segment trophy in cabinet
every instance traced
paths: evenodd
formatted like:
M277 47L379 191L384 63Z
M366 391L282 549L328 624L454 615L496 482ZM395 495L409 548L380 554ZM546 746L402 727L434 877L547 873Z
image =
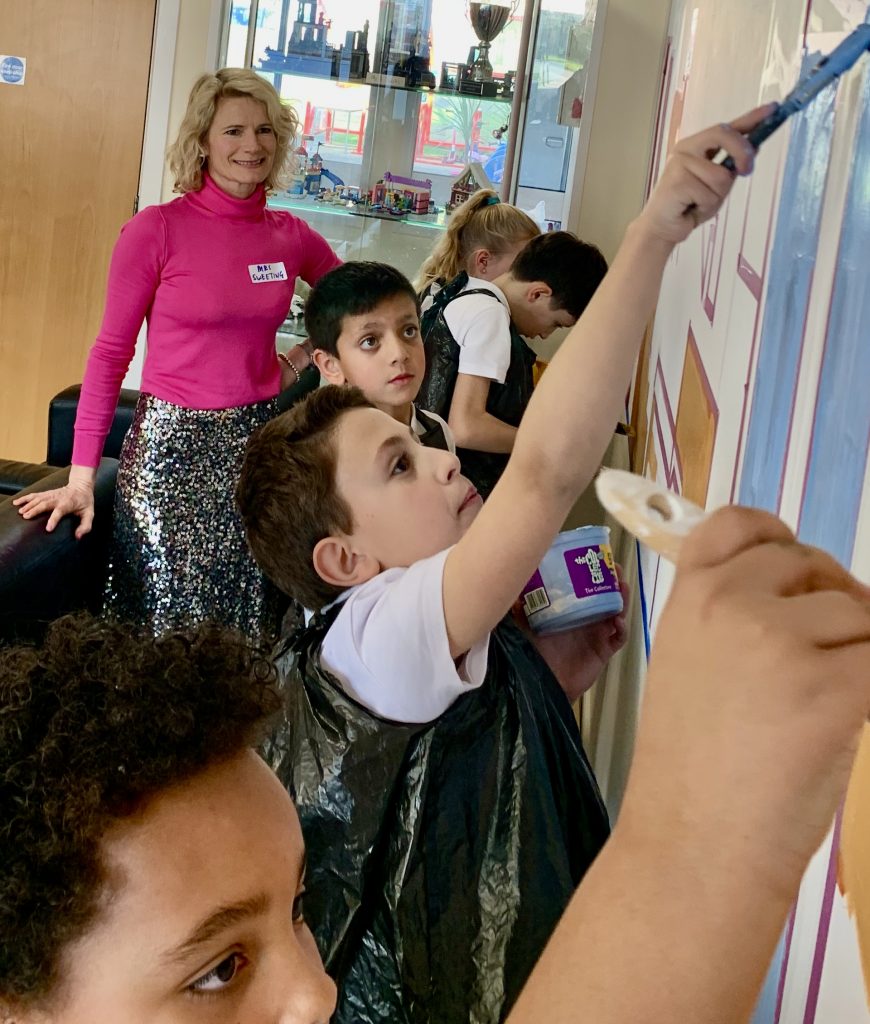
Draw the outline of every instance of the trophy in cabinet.
M471 25L480 42L476 58L467 72L468 81L481 83L493 81L493 69L488 57L490 45L505 26L513 10L513 4L506 5L489 3L470 2L468 6Z

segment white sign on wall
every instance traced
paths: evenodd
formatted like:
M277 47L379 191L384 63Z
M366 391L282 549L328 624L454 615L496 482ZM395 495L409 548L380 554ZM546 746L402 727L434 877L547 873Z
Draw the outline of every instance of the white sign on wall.
M15 85L23 85L25 80L26 72L26 58L12 55L6 55L0 54L0 84Z

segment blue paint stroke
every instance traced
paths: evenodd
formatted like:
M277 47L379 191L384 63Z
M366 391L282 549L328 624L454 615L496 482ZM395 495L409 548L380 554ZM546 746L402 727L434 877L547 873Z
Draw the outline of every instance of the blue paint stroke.
M834 125L834 106L837 87L835 83L793 120L776 223L776 232L769 262L768 290L764 311L752 403L740 482L739 503L779 511L807 313L815 264ZM777 1024L779 982L785 965L785 931L778 944L750 1024ZM804 56L802 74L817 61L818 53Z
M825 548L848 567L852 558L870 440L870 268L867 261L870 242L870 72L863 83L862 107L847 198L818 391L805 491L798 531L802 539Z
M794 117L785 167L775 237L769 263L769 279L739 494L739 503L778 511L783 480L811 285L815 266L821 216L833 133L836 84L821 94L805 111ZM818 53L804 58L804 72L816 62Z
M846 203L822 366L820 375L806 483L798 532L802 540L823 547L847 565L851 562L870 443L870 343L870 281L868 277L867 248L870 237L870 74L864 76L862 109ZM783 968L783 944L781 940L751 1024L776 1024L775 983Z
M777 1009L779 982L785 955L786 934L784 930L780 938L772 960L772 966L768 973L757 1003L751 1024L775 1024L777 1017Z
M640 598L645 651L647 663L649 661L651 649L651 643L649 625L649 617L647 601L645 589L640 545L639 541L636 541L636 555L638 575L638 586Z

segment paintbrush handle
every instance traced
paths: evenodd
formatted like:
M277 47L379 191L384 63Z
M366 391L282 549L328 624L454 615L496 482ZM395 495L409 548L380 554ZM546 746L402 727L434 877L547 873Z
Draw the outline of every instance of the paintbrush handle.
M653 550L672 561L676 562L683 539L706 517L705 511L687 499L644 477L621 470L601 469L595 483L597 496L604 507L622 526Z
M786 106L785 102L778 106L772 113L747 134L746 138L755 149L785 122L793 111ZM724 150L720 150L713 159L713 163L720 164L731 171L735 171L735 164L733 158Z

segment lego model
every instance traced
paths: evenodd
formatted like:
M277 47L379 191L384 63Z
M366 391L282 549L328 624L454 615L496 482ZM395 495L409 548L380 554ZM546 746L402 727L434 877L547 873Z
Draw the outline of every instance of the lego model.
M389 212L403 213L407 212L421 215L430 213L432 181L428 179L420 180L402 177L386 172L381 180L373 188L373 206L381 206Z
M362 31L347 31L344 46L339 48L338 59L333 65L333 76L343 81L350 80L364 80L369 73L369 57L367 46L369 27L369 21L366 20Z
M419 216L437 212L431 197L432 182L428 179L421 180L402 177L386 171L382 179L378 181L370 192L362 193L357 189L355 197L350 197L346 205L351 212L359 215L387 219L402 218L410 214Z
M285 50L265 47L265 57L259 62L259 70L280 73L296 73L337 78L341 80L366 79L369 67L367 44L369 25L367 20L362 31L347 32L344 46L334 47L327 42L327 34L332 22L316 14L317 0L298 0L297 17Z
M372 72L367 79L371 82L399 87L416 88L423 86L434 89L437 81L430 67L431 0L404 0L400 3L390 0L381 0Z
M451 187L450 199L445 208L448 213L452 212L472 195L481 188L493 189L494 185L490 180L479 162L474 161L466 165Z

